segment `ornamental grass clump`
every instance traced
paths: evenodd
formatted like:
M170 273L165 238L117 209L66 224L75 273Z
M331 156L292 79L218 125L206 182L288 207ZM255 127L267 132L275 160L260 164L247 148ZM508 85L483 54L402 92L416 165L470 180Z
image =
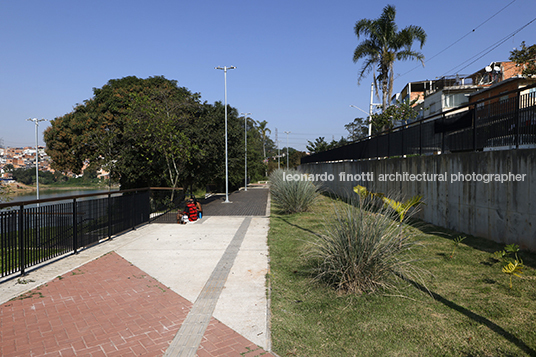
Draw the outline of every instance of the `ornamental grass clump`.
M294 179L299 177L303 178L304 176L298 171L294 169L286 170L286 171L278 169L273 172L270 176L270 192L274 205L283 212L288 214L307 211L312 205L319 194L318 189L313 183L314 182L304 179ZM288 177L292 177L293 179L289 181Z
M359 197L355 196L349 203L337 202L333 207L331 216L325 225L325 233L316 237L308 252L308 256L313 260L316 278L333 286L341 292L360 294L374 292L395 287L396 280L404 279L422 282L421 276L424 271L417 268L412 264L415 260L412 256L412 251L419 243L410 237L410 230L404 229L403 224L409 217L407 214L401 224L399 214L387 206L381 206L373 212L364 209L371 206L370 197L363 196Z

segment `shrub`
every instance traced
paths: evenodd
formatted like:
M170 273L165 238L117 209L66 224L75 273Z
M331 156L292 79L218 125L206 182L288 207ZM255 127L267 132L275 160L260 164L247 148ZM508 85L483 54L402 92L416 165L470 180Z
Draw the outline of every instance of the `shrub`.
M388 289L395 286L394 282L400 278L422 281L421 276L422 271L412 265L414 261L411 255L411 250L416 247L419 243L411 239L409 229L404 229L397 212L384 205L373 212L364 209L371 206L372 196L355 197L349 204L340 201L334 205L330 219L325 226L325 233L316 237L308 252L308 256L313 260L316 278L332 285L338 290L349 293L371 293L381 289ZM408 219L406 214L404 221Z
M319 194L318 189L311 181L303 180L287 180L284 174L289 175L301 174L300 172L294 169L286 171L278 169L273 172L270 176L270 191L275 206L283 212L286 213L294 213L307 211L311 206Z

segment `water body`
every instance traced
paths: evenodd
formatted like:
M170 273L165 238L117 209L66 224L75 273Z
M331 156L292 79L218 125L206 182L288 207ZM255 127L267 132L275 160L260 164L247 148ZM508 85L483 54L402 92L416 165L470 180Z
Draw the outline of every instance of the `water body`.
M74 190L40 190L39 198L42 199L63 197L66 196L80 195L98 193L107 193L110 191L108 189L76 189ZM10 199L8 203L12 203L26 201L35 200L37 199L36 192L34 191L30 193L10 196ZM117 191L117 189L112 189L111 191Z

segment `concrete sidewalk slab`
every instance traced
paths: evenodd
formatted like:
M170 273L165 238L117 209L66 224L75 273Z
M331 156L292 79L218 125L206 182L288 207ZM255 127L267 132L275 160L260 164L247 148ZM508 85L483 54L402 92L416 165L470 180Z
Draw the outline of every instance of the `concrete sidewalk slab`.
M205 222L201 224L171 225L167 224L156 225L150 235L145 236L116 250L124 258L191 302L196 300L219 260L245 217L235 217L217 216L204 218ZM269 334L267 330L267 322L266 275L268 271L268 253L266 241L269 219L264 217L253 217L214 312L214 317L265 349L269 346Z

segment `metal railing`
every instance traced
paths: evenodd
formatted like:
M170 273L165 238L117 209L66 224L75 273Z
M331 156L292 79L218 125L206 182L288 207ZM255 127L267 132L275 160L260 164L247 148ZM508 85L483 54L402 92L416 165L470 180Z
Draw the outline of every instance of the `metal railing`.
M161 188L146 188L106 192L39 200L0 204L0 269L2 277L19 272L24 275L27 268L70 252L77 253L79 249L93 245L104 239L110 239L115 235L137 227L176 209L184 197L181 190L173 192L174 200L169 199L172 193L171 189Z
M536 84L523 88L507 92L500 95L464 105L393 129L338 148L306 156L301 159L301 164L320 162L398 157L410 155L427 155L465 151L479 151L527 148L536 148L536 92L520 93L536 87ZM505 98L513 93L517 94L513 97Z

